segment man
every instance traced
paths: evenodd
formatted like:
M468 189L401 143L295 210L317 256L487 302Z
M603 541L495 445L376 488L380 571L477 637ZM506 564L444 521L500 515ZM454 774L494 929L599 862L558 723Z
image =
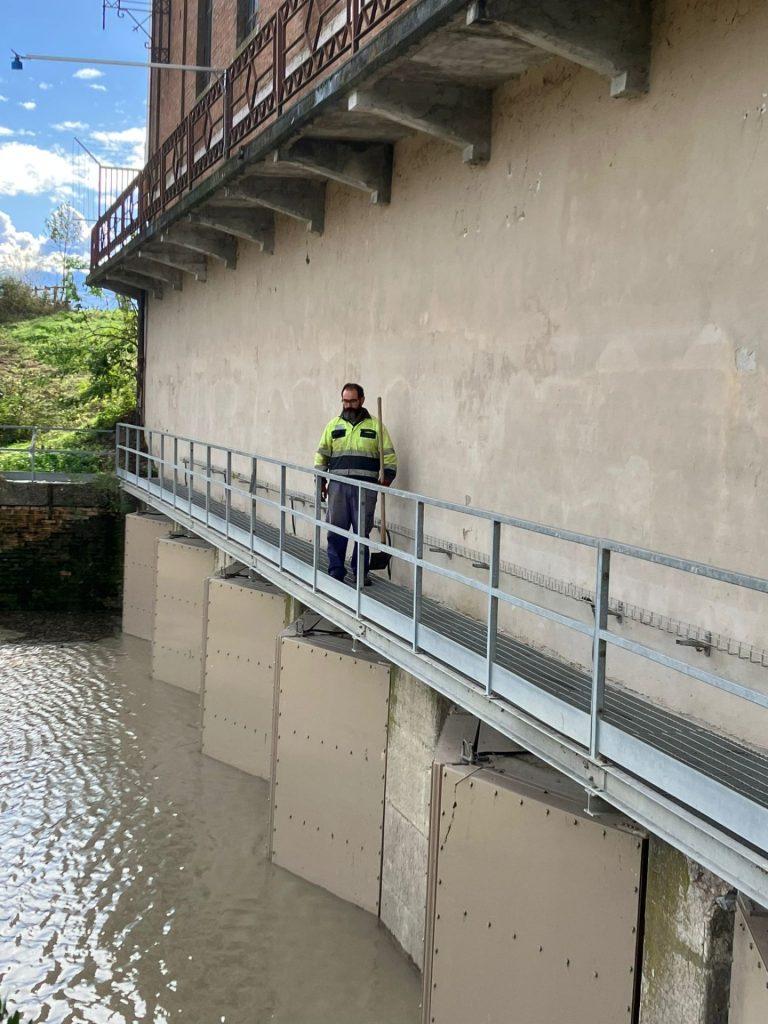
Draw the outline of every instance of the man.
M342 413L328 423L321 438L315 458L314 467L354 481L361 480L389 486L395 478L397 466L395 450L385 426L372 416L364 406L364 390L360 384L346 383L342 390ZM328 508L326 522L343 529L350 529L369 537L373 525L377 494L362 489L362 512L363 528L358 531L359 489L354 483L324 480L322 490L325 497L327 484ZM328 573L337 580L344 581L347 537L328 531ZM354 580L357 573L358 544L354 544L350 564ZM364 578L366 586L371 584L368 575L369 549L364 546ZM379 452L379 431L382 437L384 456L384 476L381 480Z

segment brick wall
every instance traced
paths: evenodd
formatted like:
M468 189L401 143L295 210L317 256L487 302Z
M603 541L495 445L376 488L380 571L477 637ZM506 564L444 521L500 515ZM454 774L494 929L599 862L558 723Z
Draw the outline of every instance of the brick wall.
M0 610L47 610L67 608L119 608L121 600L123 521L126 510L112 492L89 484L56 484L1 481L0 486Z

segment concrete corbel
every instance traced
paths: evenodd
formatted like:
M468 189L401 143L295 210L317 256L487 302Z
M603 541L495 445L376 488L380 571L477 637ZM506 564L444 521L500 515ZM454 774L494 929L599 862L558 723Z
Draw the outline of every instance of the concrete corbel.
M305 223L308 231L319 234L323 232L324 222L325 194L325 182L286 178L275 178L263 177L245 177L235 184L224 189L223 198L229 203L236 202L245 206L250 205L263 207Z
M473 0L467 12L467 27L492 25L498 34L521 40L539 49L589 68L611 80L611 95L615 97L632 97L648 92L649 82L651 22L651 0L580 0L576 3L552 0Z
M139 300L143 293L142 289L137 287L133 287L120 280L110 277L102 279L98 284L102 287L124 296L135 300Z
M126 261L125 266L127 270L135 274L150 278L169 285L175 290L182 291L183 283L183 275L177 268L166 266L161 263L136 257L135 259Z
M113 281L122 283L138 290L150 293L155 299L163 299L163 286L161 282L154 278L130 271L121 267L110 272L110 277Z
M473 164L488 161L490 154L491 126L491 93L487 90L452 85L391 82L356 91L349 96L348 109L356 113L365 113L394 122L412 130L432 136L461 149L464 161Z
M207 261L205 256L174 245L153 241L145 247L138 250L136 257L140 262L147 261L151 264L157 263L173 268L192 276L198 281L205 282L207 277Z
M209 205L187 216L191 224L199 224L245 240L258 246L262 252L270 253L274 252L274 215L270 210L249 208L241 209L231 207Z
M160 239L223 262L228 269L235 269L237 260L237 244L234 238L225 235L215 230L186 223L175 223L161 233Z
M393 147L386 143L350 143L306 138L299 140L288 148L275 150L270 157L269 163L337 182L368 193L373 204L382 204L390 202L393 155Z

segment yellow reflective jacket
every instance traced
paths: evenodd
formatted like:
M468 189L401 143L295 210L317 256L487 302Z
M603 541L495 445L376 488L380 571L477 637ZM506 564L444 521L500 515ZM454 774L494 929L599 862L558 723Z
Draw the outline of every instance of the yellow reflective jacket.
M359 479L379 480L379 429L383 439L385 481L390 484L396 476L397 465L396 454L389 434L385 426L363 409L364 418L354 424L338 416L328 423L320 440L314 462L315 467L342 476Z

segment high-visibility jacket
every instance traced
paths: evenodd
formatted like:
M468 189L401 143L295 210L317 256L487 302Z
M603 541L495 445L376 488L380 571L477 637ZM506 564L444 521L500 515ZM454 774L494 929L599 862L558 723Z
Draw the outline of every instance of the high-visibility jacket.
M321 437L315 457L314 467L339 475L357 479L378 480L380 472L379 451L379 431L381 431L383 445L385 482L391 483L396 475L397 465L396 454L389 434L385 426L363 409L364 417L354 424L339 416L328 423Z

